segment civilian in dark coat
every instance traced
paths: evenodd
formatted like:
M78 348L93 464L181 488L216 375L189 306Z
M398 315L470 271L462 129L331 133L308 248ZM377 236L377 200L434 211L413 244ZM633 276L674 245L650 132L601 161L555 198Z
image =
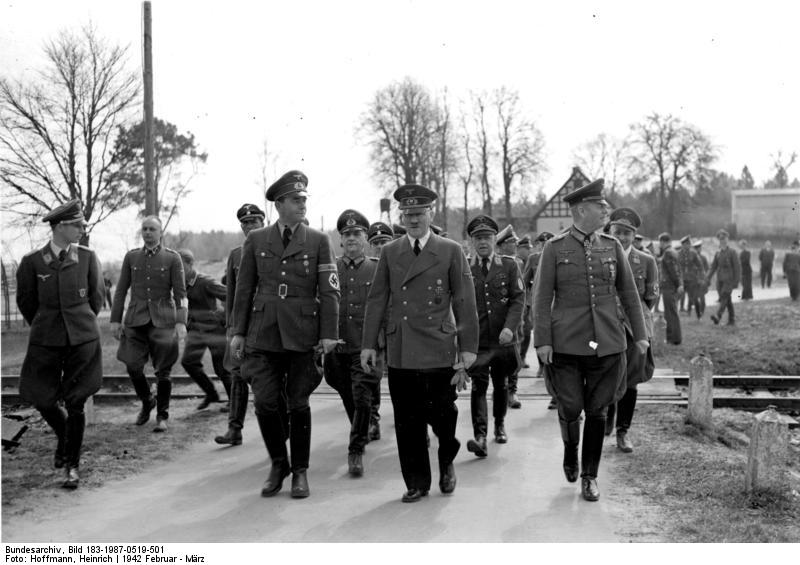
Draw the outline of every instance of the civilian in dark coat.
M800 296L800 241L794 241L791 246L791 250L787 252L782 265L784 276L787 280L791 299L796 302Z
M775 252L770 241L765 241L764 247L759 252L758 258L760 263L760 276L761 288L765 287L770 288L772 281L772 272L775 255Z
M745 240L740 240L739 244L741 248L739 255L740 265L741 263L742 300L749 300L753 299L752 282L752 267L750 263L751 255Z
M17 306L30 328L28 348L21 368L19 390L22 398L34 405L54 431L57 441L54 463L56 468L66 467L66 479L62 486L69 489L78 488L80 455L85 425L84 405L87 398L99 390L102 380L102 361L97 315L103 306L104 288L100 266L94 251L77 244L84 232L84 218L79 200L75 199L54 209L42 219L51 224L52 238L43 248L24 255L17 270ZM61 400L67 411L58 404Z

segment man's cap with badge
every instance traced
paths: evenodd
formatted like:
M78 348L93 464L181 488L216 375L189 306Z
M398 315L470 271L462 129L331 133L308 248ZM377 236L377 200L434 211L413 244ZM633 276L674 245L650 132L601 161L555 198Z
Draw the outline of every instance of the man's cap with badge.
M639 235L638 233L634 235L634 239L637 241L641 241L640 242L644 240L644 238L640 233Z
M693 247L698 247L702 246L703 242L701 239L695 240L692 244Z
M511 224L508 224L507 226L498 232L496 242L497 245L501 245L508 242L515 243L518 239L515 233Z
M391 240L394 236L394 232L391 226L383 222L378 221L370 225L368 231L368 241L371 243L384 240Z
M499 230L499 226L493 218L487 215L478 215L469 222L467 226L467 232L470 237L472 237L484 234L497 234Z
M445 237L447 236L447 232L441 227L437 225L431 223L430 227L431 231L435 234L440 236Z
M604 179L600 178L579 188L563 197L562 200L571 206L577 205L582 202L596 202L605 205L609 205L603 194L604 186Z
M716 233L716 236L718 239L722 237L729 238L729 234L727 230L723 229L719 229Z
M528 248L532 247L532 241L531 236L527 235L525 235L517 241L517 247L528 247Z
M610 214L609 221L609 225L617 225L631 230L635 232L641 225L641 219L637 212L631 208L625 207L617 208Z
M681 238L680 241L681 244L688 243L691 245L691 235L688 234Z
M61 224L85 223L85 218L82 211L81 199L73 199L57 207L52 210L42 218L42 222L49 223L52 225Z
M275 201L289 194L298 193L307 194L308 179L305 174L297 170L291 170L282 176L270 186L266 192L266 197L268 201Z
M400 187L393 193L393 197L399 202L399 209L404 210L418 208L429 208L438 197L437 193L422 185L416 184L408 184Z
M337 231L341 233L346 230L355 229L362 230L366 232L369 230L370 225L368 220L364 215L357 211L352 209L348 209L341 213L337 221Z
M550 232L546 231L543 231L537 236L536 241L539 242L545 242L553 238L554 236L555 235Z
M246 203L241 206L237 212L237 217L240 222L256 217L263 219L265 218L265 214L258 206L254 204Z

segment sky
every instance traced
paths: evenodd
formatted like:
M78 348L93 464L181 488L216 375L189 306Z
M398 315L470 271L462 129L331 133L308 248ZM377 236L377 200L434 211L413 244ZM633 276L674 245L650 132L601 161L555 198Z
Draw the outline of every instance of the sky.
M800 74L798 70L800 5L796 2L511 2L357 1L221 2L152 1L155 115L193 133L208 158L170 230L238 230L235 211L244 202L264 203L259 157L265 139L273 156L267 173L273 181L288 169L300 169L309 176L309 219L314 227L332 228L340 211L354 207L376 221L381 190L372 173L364 140L355 133L358 122L375 91L408 75L433 90L447 88L454 106L471 91L505 86L519 90L523 107L544 134L548 169L540 184L547 196L555 192L571 173L573 150L600 133L623 136L629 125L652 112L671 113L701 128L721 150L716 167L738 177L746 163L758 184L772 176L770 153L800 151ZM91 20L104 36L129 47L130 69L141 74L141 1L5 1L0 8L0 74L15 78L27 78L43 63L42 44L63 28L78 28ZM116 261L127 248L140 244L133 210L93 231L92 246ZM9 228L3 218L3 257L17 255L48 233L44 228L29 239ZM795 165L789 177L800 176L800 165Z

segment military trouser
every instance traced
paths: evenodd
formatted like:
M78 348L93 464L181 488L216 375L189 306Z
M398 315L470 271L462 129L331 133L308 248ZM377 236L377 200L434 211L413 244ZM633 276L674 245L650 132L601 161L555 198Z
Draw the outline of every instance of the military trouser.
M680 319L678 315L677 304L678 297L676 293L676 289L667 286L662 288L662 293L664 308L664 318L667 324L666 333L666 339L668 343L677 345L681 343L682 339L682 334L681 330Z
M735 317L734 308L732 300L732 295L733 287L728 283L723 283L717 282L717 289L719 297L719 305L716 317L721 321L723 315L726 310L728 311L728 323L732 324L735 323Z
M493 392L492 399L495 424L503 424L507 412L508 398L507 380L517 367L517 358L513 346L499 346L479 350L475 363L468 370L471 380L471 393L470 402L474 437L486 437L488 432L488 409L486 396L490 377L493 385Z
M325 379L328 384L337 391L342 399L346 412L351 423L348 452L353 453L363 453L365 447L369 440L368 433L373 407L373 398L379 395L380 374L376 369L374 373L366 373L362 370L360 360L360 353L345 353L333 352L325 356Z
M211 401L219 402L219 396L212 382L204 370L202 360L206 347L210 352L215 373L222 383L230 401L231 395L231 376L224 362L227 341L224 332L206 332L190 330L187 335L181 362L184 369Z
M157 392L156 397L158 418L164 420L168 419L171 393L171 384L170 377L172 367L178 358L179 349L177 336L174 327L166 328L157 328L150 322L144 326L132 327L124 327L118 351L117 358L125 364L134 389L142 402L150 402L152 395L145 376L144 367L149 357L151 361L157 378Z

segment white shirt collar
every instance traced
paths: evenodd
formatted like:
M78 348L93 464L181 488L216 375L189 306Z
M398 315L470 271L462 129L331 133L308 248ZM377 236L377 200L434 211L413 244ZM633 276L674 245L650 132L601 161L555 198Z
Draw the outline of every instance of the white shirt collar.
M60 253L61 252L59 251L66 250L67 254L69 253L70 245L70 244L66 245L68 246L64 248L58 246L53 240L52 241L51 239L50 244L51 249L56 257L58 257Z
M278 221L279 232L282 234L285 228L288 227L293 235L299 225L299 222L291 226L282 222Z
M425 235L419 239L420 250L424 248L430 238L431 232L430 227ZM413 250L414 245L414 241L417 239L410 235L406 234L409 240L409 242Z

